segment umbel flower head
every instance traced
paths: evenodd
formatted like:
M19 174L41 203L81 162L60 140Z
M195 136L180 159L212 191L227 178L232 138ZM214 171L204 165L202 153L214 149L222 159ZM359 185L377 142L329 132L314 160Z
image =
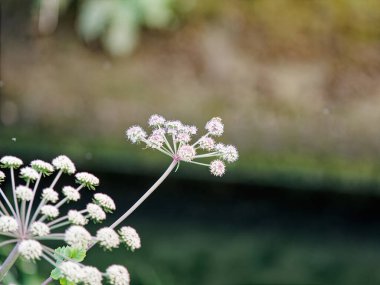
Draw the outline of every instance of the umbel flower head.
M116 208L113 199L106 194L100 193L93 194L93 203L89 203L84 209L75 209L75 202L79 200L82 194L86 194L86 189L94 190L99 184L99 179L90 173L82 172L75 174L75 181L78 186L68 185L57 186L62 174L74 174L76 170L74 163L67 156L61 155L53 160L51 164L40 160L34 160L27 166L20 168L23 164L22 160L13 156L5 156L0 159L0 168L9 169L10 173L9 185L10 191L7 193L0 187L0 236L2 236L0 247L10 244L18 244L17 249L21 257L29 261L45 260L53 265L56 279L64 280L68 284L76 284L101 285L104 276L112 284L129 284L129 273L123 266L113 265L104 274L94 267L86 266L81 263L84 257L75 260L75 253L84 252L97 243L106 250L111 250L117 248L121 242L127 243L126 235L123 228L118 232L112 227L103 227L93 236L85 227L91 219L95 223L102 223L106 218L106 213L112 213ZM63 250L54 250L44 243L49 240L67 243ZM40 190L39 185L42 178L53 174L56 172L49 186ZM4 172L0 170L0 183L7 180ZM139 248L136 240L132 242L130 237L129 241L130 247ZM19 168L20 183L17 183L15 172ZM2 277L2 270L0 266L0 284ZM68 209L61 206L68 204Z
M226 169L225 162L232 163L236 161L239 157L237 149L232 145L226 145L222 143L217 143L214 138L222 136L224 129L224 125L221 118L215 117L208 121L205 126L207 132L192 143L191 142L193 137L197 132L197 128L191 125L187 125L177 120L167 120L163 117L159 115L152 115L147 122L152 129L152 133L148 134L142 127L136 125L131 127L126 131L126 135L129 141L133 143L143 143L148 147L159 151L162 153L171 157L179 163L181 161L209 167L210 173L216 176L223 176ZM208 163L203 161L205 159L211 159L212 161Z

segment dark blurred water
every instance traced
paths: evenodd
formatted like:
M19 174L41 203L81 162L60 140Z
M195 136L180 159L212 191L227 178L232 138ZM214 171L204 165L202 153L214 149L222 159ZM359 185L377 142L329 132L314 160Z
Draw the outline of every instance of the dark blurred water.
M377 269L380 259L380 246L378 242L380 235L378 224L380 213L378 196L368 194L331 193L330 189L322 189L310 191L299 191L277 188L270 188L252 184L231 184L214 181L193 181L180 178L174 174L125 222L135 227L141 235L143 246L142 250L134 255L118 253L106 256L98 251L91 252L89 256L103 256L105 261L114 262L114 258L128 265L131 271L133 284L237 284L241 285L260 284L380 284L380 275ZM102 178L102 190L107 189L108 194L117 198L118 211L114 216L120 214L131 206L155 180L157 177L132 176L103 173Z

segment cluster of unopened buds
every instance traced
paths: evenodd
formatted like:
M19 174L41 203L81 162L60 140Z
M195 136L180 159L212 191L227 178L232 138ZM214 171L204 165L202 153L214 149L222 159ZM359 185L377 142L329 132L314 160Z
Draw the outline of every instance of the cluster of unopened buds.
M234 146L216 142L215 138L221 136L225 130L221 119L216 117L207 122L205 128L207 132L191 144L192 137L196 135L198 129L194 126L186 125L177 120L171 121L165 119L159 115L152 115L149 120L149 126L153 128L152 132L149 136L140 126L132 126L126 132L127 138L133 143L143 142L149 148L157 150L170 157L172 161L160 178L146 191L144 195L111 225L100 229L93 236L85 227L88 222L101 223L106 219L107 213L112 213L116 208L113 200L107 194L97 193L93 195L93 201L81 210L71 208L61 215L61 207L65 204L79 201L84 188L94 190L99 184L99 179L88 172L75 173L76 169L73 163L68 157L61 155L54 159L51 164L40 160L31 161L30 165L19 169L19 176L24 182L16 185L15 173L23 164L22 160L13 156L5 156L0 159L0 168L9 169L11 179L11 198L0 187L0 236L7 238L0 242L0 247L12 244L16 244L0 268L0 283L19 256L29 261L43 259L50 263L54 268L51 275L43 284L49 284L53 279L60 280L61 284L102 285L102 279L113 285L128 285L130 281L128 270L124 266L118 265L112 265L103 273L93 266L84 266L82 262L87 251L97 244L106 250L111 250L117 248L122 244L132 251L141 247L140 237L132 227L124 226L114 230L149 197L175 168L178 168L181 162L186 162L208 167L213 175L222 176L225 172L225 162L230 163L235 162L238 158L238 152ZM57 183L62 174L75 175L76 188L70 185L61 187L61 191L57 191ZM39 190L41 179L52 174L56 172L55 178L51 182L49 187ZM68 245L54 249L43 243L50 240L63 241ZM0 171L0 185L6 178L4 172ZM202 160L209 159L209 164Z
M191 144L192 137L197 134L197 127L190 125L186 125L177 120L170 121L159 115L152 115L148 122L149 126L153 129L149 136L141 126L133 126L128 129L126 133L128 139L133 143L145 143L147 147L157 150L171 157L178 162L177 168L181 161L209 167L211 173L216 176L223 176L226 170L225 162L230 163L235 162L238 158L238 151L234 146L216 142L214 138L222 136L224 130L224 126L220 117L215 117L206 123L205 128L207 133ZM210 163L206 163L201 160L205 159L209 159L213 159Z
M70 209L60 216L61 208L64 204L78 201L84 188L94 191L100 180L90 173L82 172L75 174L75 181L78 186L63 186L61 192L56 191L56 185L62 174L74 174L76 169L73 163L68 157L61 155L54 159L51 164L40 160L31 161L30 165L19 169L19 177L24 181L16 186L15 171L23 165L22 160L13 156L5 156L0 159L0 166L4 169L9 169L11 178L12 198L7 197L5 193L0 187L0 234L8 239L0 243L0 247L13 243L18 244L9 257L16 257L20 256L29 261L44 259L58 269L57 279L64 279L68 282L87 285L101 285L103 278L108 280L110 284L121 285L129 284L129 274L126 268L120 265L113 265L108 268L105 273L101 273L97 268L85 265L64 255L60 256L58 252L43 243L49 240L61 240L67 243L68 248L85 251L97 243L106 250L112 250L124 244L131 250L139 249L141 245L139 236L133 228L125 226L116 231L113 227L104 227L98 230L94 237L85 227L89 221L100 223L106 219L106 213L111 213L116 209L114 201L108 195L101 193L94 194L92 203L87 204L86 208L80 210ZM38 190L42 178L52 174L57 172L49 187ZM0 183L4 181L6 177L3 171L0 171ZM0 273L4 275L8 269L0 267Z

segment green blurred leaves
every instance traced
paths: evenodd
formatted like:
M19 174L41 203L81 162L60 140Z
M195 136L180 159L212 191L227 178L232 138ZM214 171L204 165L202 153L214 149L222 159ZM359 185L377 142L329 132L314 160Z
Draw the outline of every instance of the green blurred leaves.
M96 40L100 40L104 48L113 56L118 56L131 53L137 45L141 27L145 27L161 29L168 26L173 16L171 9L169 0L85 0L81 6L79 11L78 26L78 31L86 42L91 42Z

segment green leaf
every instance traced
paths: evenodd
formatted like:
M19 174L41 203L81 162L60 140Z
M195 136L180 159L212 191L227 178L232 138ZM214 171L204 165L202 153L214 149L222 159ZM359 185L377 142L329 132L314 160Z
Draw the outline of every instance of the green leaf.
M55 251L54 256L56 260L57 265L60 265L64 260L69 259L79 262L83 261L86 256L86 251L85 249L73 248L69 246L64 246L66 247L58 247ZM59 280L60 284L63 285L75 285L75 283L66 280L66 278L64 278L63 279L61 270L58 268L54 268L51 272L50 276L55 280Z
M70 258L72 259L78 262L79 262L83 261L86 256L86 251L85 249L81 249L73 248L71 249Z
M50 276L52 278L55 280L57 280L61 277L61 273L62 274L60 269L58 268L56 268L52 270Z
M114 9L115 1L93 0L88 0L83 2L83 4L80 9L79 17L78 22L78 27L79 33L83 36L86 41L91 41L97 39L103 33L107 26L109 22L111 16Z

